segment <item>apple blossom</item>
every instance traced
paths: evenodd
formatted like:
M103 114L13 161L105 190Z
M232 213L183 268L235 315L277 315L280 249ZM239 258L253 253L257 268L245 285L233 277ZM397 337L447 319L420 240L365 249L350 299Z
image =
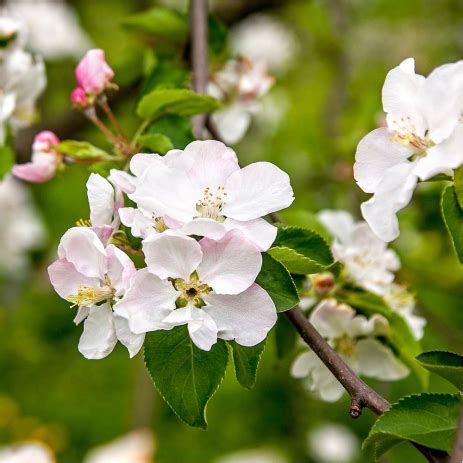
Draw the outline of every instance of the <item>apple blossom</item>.
M21 25L19 21L15 18L8 15L7 17L0 9L0 58L5 51L9 49L13 46L18 45L18 38L21 32Z
M275 323L277 318L275 305L267 292L254 282L261 268L262 258L257 248L246 240L240 231L230 231L219 241L204 238L198 242L192 238L169 232L150 236L142 242L147 269L138 279L134 279L124 298L117 304L116 311L128 319L130 329L135 333L143 333L160 329L170 329L176 326L186 324L192 341L200 348L207 351L220 339L233 340L244 346L254 346L263 340ZM170 291L158 289L154 292L153 284L146 280L158 278L172 286ZM177 307L169 306L172 296L174 290Z
M92 49L87 52L78 65L75 72L77 84L89 95L99 95L105 91L114 75L113 71L105 61L105 52L101 49Z
M219 141L194 141L186 147L184 151L174 150L169 164L156 162L143 165L144 169L137 178L135 190L129 197L136 202L139 208L157 217L161 216L170 228L179 228L184 234L203 236L219 240L227 231L238 229L262 251L267 250L275 240L276 228L260 217L290 206L294 198L288 175L273 164L266 162L257 162L240 169L235 152Z
M242 56L239 60L230 60L223 69L214 75L208 87L208 92L213 96L224 101L228 105L212 114L212 119L224 142L232 144L237 143L244 135L251 123L251 115L259 111L258 99L268 92L273 84L273 78L268 75L266 65L261 62L254 62Z
M82 88L78 87L77 87L71 92L71 96L70 96L72 104L77 108L82 109L84 109L90 104L88 100L87 96L85 92Z
M35 136L32 148L32 158L31 162L15 165L12 170L13 175L24 180L35 183L40 183L45 182L51 179L63 164L63 155L53 148L60 143L59 139L52 131L42 131Z
M310 321L321 335L326 338L331 345L356 374L366 376L385 381L392 381L401 379L407 376L410 371L395 356L392 350L376 338L386 335L389 328L388 322L383 316L376 314L368 319L362 315L357 315L354 309L344 304L339 304L333 299L326 299L319 304L310 315ZM342 386L313 351L306 351L299 355L294 362L291 369L292 376L296 378L306 378L307 387L316 393L322 400L332 402L337 401L342 395L344 390Z
M143 334L135 334L130 330L126 320L113 311L113 306L122 297L129 286L131 278L137 273L133 263L127 255L113 245L104 246L94 231L85 227L75 227L68 230L61 239L58 249L59 260L50 265L48 271L51 282L57 294L79 308L74 321L77 325L84 320L84 330L79 343L79 351L88 359L99 359L105 357L111 353L118 340L128 348L131 358L139 351L143 343L144 338Z
M384 110L387 114L387 128L379 128L366 135L360 142L357 149L354 170L355 179L362 190L373 195L368 201L362 204L362 214L374 232L385 241L392 241L400 234L396 213L408 204L418 181L425 181L439 174L448 174L463 163L463 154L461 148L463 140L463 126L460 121L463 101L463 61L444 65L437 68L426 78L415 73L414 59L409 58L388 73L384 84L382 96Z
M42 444L30 442L32 443L22 443L6 448L0 448L0 463L54 463L55 460L50 450Z

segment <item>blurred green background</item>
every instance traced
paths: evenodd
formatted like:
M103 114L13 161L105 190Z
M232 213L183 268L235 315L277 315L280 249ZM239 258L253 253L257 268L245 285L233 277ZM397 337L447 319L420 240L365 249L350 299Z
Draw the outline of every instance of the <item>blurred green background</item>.
M255 389L248 391L240 388L230 367L224 382L208 407L209 430L190 429L180 422L152 389L143 367L141 355L131 361L120 344L108 358L98 361L85 360L76 350L81 329L72 323L74 311L52 291L45 269L54 258L59 237L80 218L88 217L85 184L89 172L78 167L69 169L48 184L29 186L48 232L47 248L33 254L30 269L19 278L2 280L0 302L0 445L31 437L42 439L56 450L60 462L79 463L88 449L137 427L148 425L154 430L158 444L156 463L204 463L235 450L267 446L282 450L293 463L311 462L306 445L309 430L327 421L346 424L363 440L375 418L368 410L355 423L348 417L348 398L331 405L312 399L287 372L294 355L278 360L272 337L267 346ZM381 87L387 71L411 55L416 58L418 72L425 74L440 64L460 60L463 54L463 2L456 0L299 0L276 2L256 2L256 9L280 19L296 37L297 50L290 67L278 76L272 94L277 102L282 99L285 109L277 128L264 119L255 121L247 137L235 147L243 165L258 160L272 161L290 174L297 201L284 216L293 224L307 224L311 214L325 208L345 208L359 217L359 203L365 198L351 176L357 141L381 122ZM398 278L416 291L419 310L429 321L422 347L461 351L463 273L452 250L439 214L440 182L421 185L410 206L400 214L402 235L393 245L400 254L403 266ZM97 0L77 0L72 2L93 44L106 50L108 62L116 69L116 81L124 90L114 107L128 132L136 127L134 115L142 48L152 44L149 38L125 31L119 23L128 15L157 4L153 1ZM48 87L40 103L42 118L39 127L50 127L64 138L87 139L103 146L104 140L77 114L70 116L69 94L74 86L74 60L47 62ZM372 385L391 401L420 389L416 379L410 378L397 383ZM388 462L422 461L422 457L410 446L401 445L381 461ZM228 22L232 3L217 1L215 7ZM453 391L452 387L432 376L431 391ZM30 143L30 136L38 127L19 136L20 150ZM372 462L372 456L362 453L358 462Z

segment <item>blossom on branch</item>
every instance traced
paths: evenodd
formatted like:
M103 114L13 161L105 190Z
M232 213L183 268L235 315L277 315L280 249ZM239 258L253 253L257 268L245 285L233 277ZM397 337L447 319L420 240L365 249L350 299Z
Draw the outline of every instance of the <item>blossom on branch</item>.
M78 87L82 88L87 95L97 96L101 94L106 90L114 76L114 72L110 67L105 60L105 52L101 49L91 49L84 56L76 68L75 74Z

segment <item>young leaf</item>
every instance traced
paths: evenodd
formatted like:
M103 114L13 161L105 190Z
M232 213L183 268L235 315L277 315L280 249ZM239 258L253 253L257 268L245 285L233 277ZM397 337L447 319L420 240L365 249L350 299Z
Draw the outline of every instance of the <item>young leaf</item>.
M457 169L456 169L454 173L454 188L459 206L463 209L463 168L461 167Z
M301 274L308 274L317 273L326 270L334 263L334 259L327 243L322 237L313 231L298 227L279 227L278 235L272 248L268 251L270 255L285 266L290 273Z
M192 130L192 124L190 119L174 115L168 115L159 119L155 122L151 124L148 130L148 133L161 133L169 138L175 148L183 149L195 139Z
M12 148L8 145L0 146L0 180L9 172L10 172L13 166L15 158L14 152Z
M132 15L123 20L122 24L132 30L143 32L178 43L182 43L186 40L188 33L188 18L186 15L171 9L161 7L157 7L146 11Z
M186 326L181 326L168 331L160 330L147 334L145 342L145 362L156 387L164 399L180 419L191 426L206 428L207 424L205 413L206 405L218 388L224 376L228 361L228 349L224 341L219 340L208 353L198 348L192 343Z
M455 250L460 261L463 263L463 210L460 208L455 190L453 186L449 184L443 191L441 199L441 210L444 222L450 235Z
M243 388L251 389L254 385L256 381L257 371L260 360L266 344L266 340L265 340L255 346L251 347L244 347L234 341L228 342L232 346L236 377L238 381Z
M86 141L64 140L59 144L54 147L55 150L68 156L78 159L99 159L106 160L110 159L110 154Z
M276 350L278 358L282 359L286 357L291 354L295 347L297 343L298 338L298 334L295 328L286 316L279 316L275 329L275 336Z
M438 450L448 451L452 449L460 408L460 395L424 393L424 394L407 396L392 405L391 409L378 418L363 444L364 448L374 448L377 458L401 441L406 440Z
M463 391L463 356L452 352L440 351L428 351L430 352L425 352L416 357L417 361L426 369L442 377L450 382L454 385L461 391Z
M163 154L170 150L174 147L170 139L166 136L162 134L158 133L149 133L138 137L137 141L145 147L149 149L154 153Z
M275 304L278 312L283 312L292 308L299 302L299 298L296 287L289 273L283 265L274 259L268 253L262 253L262 268L255 282L267 291Z
M215 110L220 106L220 102L211 96L199 94L187 89L180 89L165 88L161 89L155 89L143 97L137 107L137 113L141 118L150 119L154 119L166 114L175 114L186 117L202 113L207 113Z

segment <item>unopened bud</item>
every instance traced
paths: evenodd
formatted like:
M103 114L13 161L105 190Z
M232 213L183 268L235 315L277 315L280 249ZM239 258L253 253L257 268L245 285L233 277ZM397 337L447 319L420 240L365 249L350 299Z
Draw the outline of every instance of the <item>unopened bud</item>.
M333 290L335 282L333 275L330 273L324 273L322 274L318 274L311 276L311 280L315 293L319 296L325 296Z

